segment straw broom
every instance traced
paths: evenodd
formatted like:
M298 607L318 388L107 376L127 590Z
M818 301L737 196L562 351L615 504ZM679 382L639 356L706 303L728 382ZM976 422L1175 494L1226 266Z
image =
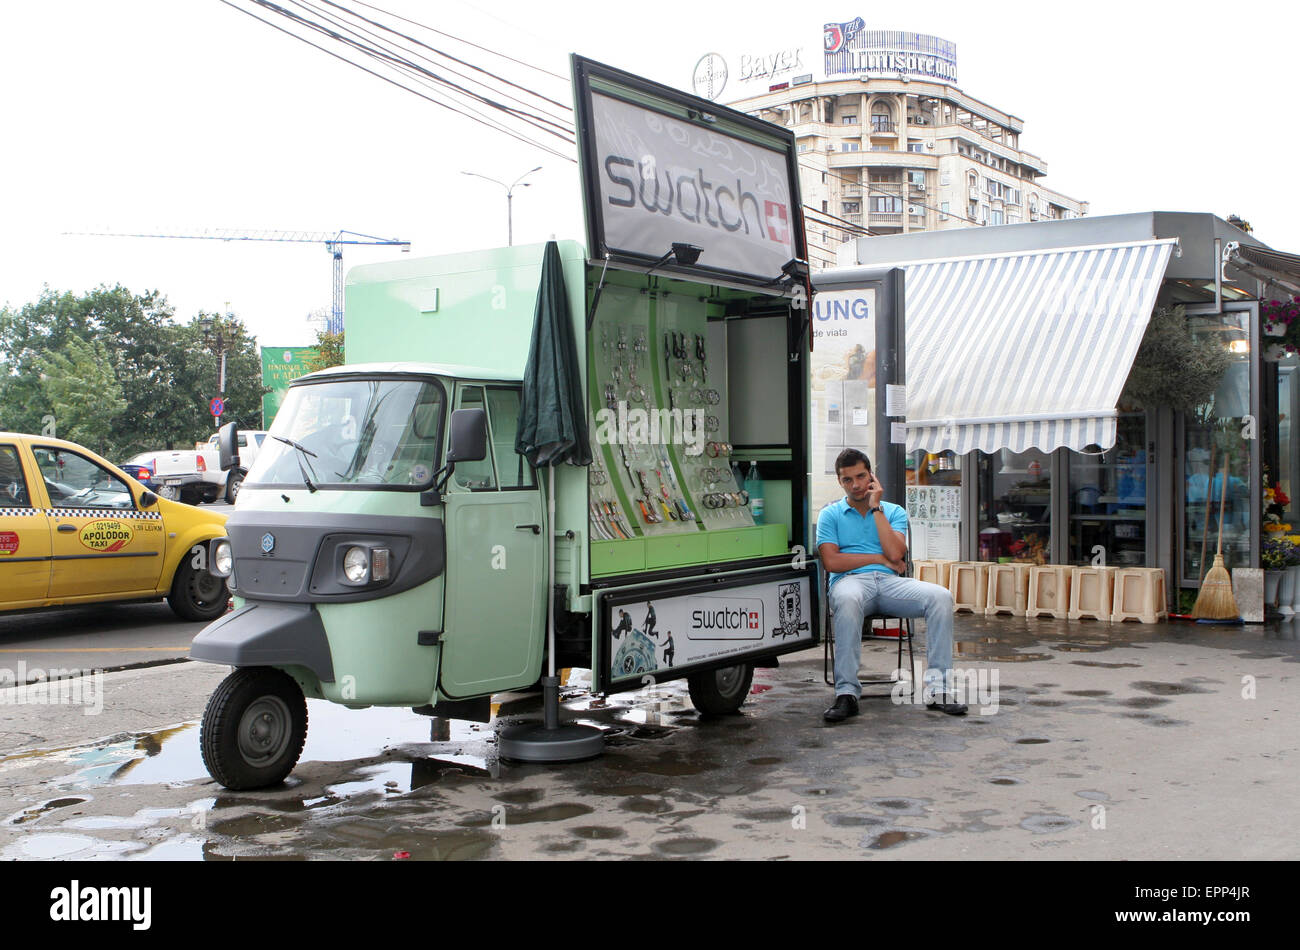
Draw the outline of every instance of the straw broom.
M1226 465L1222 475L1221 500L1218 533L1214 563L1205 578L1192 611L1192 617L1197 619L1220 620L1236 620L1239 616L1239 611L1232 592L1231 577L1224 564L1221 552L1222 540L1222 525L1225 506L1228 475L1228 469Z

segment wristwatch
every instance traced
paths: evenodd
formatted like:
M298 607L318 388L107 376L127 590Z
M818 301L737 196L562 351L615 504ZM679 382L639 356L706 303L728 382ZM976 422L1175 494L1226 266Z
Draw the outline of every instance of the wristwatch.
M879 506L875 506L877 507L870 508L867 515L874 515L875 513L882 512L883 508Z

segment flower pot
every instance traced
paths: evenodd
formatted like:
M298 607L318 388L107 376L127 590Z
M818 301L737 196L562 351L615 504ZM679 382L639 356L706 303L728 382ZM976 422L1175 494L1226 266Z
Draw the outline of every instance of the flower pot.
M1294 567L1287 567L1280 580L1278 609L1281 614L1290 615L1294 613L1292 602L1295 597L1297 575L1300 571Z
M1285 335L1287 328L1286 324L1282 323L1276 323L1265 321L1263 323L1263 330L1265 335L1279 337Z
M1264 601L1266 607L1276 608L1278 604L1280 583L1285 575L1285 570L1265 570L1264 575L1265 582Z

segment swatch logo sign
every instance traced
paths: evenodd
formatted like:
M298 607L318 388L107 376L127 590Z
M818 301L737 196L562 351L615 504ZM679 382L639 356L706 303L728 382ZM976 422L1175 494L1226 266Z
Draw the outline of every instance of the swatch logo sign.
M706 606L697 608L691 612L688 636L692 640L763 639L763 602L758 599L741 599L730 598L705 599Z

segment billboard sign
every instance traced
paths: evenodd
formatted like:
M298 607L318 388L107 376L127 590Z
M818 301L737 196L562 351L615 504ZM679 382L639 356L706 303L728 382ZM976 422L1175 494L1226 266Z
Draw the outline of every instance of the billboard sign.
M725 280L771 287L789 261L806 258L793 135L786 129L575 56L574 78L589 254L595 260L672 273L701 280ZM700 249L697 261L685 261L667 255L675 243Z

